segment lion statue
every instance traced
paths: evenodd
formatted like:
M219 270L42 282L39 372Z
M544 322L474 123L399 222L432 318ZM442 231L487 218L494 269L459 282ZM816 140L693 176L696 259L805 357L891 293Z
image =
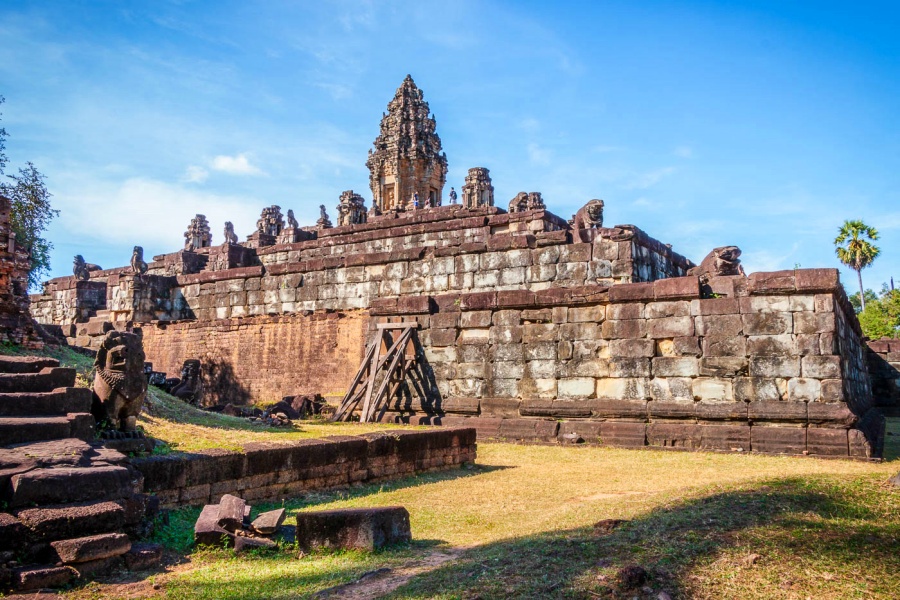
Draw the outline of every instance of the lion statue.
M287 227L297 229L300 227L292 209L287 210Z
M573 230L577 230L599 228L603 227L603 221L604 201L600 199L592 199L585 204L574 216L572 223Z
M238 244L238 237L234 231L234 228L232 222L226 220L224 228L224 241L223 245L234 244Z
M704 281L708 281L710 277L719 276L740 275L744 276L745 273L740 261L741 250L735 246L725 246L713 249L703 260L699 265L690 269L687 274L693 276L698 276Z
M131 259L131 263L132 272L138 274L145 274L148 270L148 265L143 258L143 249L140 245L133 248L133 253Z
M179 383L171 389L170 394L180 399L197 404L199 400L201 392L201 361L196 359L189 359L184 361L182 369Z
M113 330L107 333L99 349L94 363L95 375L93 386L93 401L92 412L98 423L109 422L113 428L122 431L132 431L136 429L136 419L141 411L147 389L147 380L144 373L145 356L141 339L137 334Z
M85 281L90 279L90 272L103 270L98 264L86 263L82 255L75 255L73 263L73 274L76 279Z
M520 192L510 201L507 212L511 213L545 209L546 207L540 192Z

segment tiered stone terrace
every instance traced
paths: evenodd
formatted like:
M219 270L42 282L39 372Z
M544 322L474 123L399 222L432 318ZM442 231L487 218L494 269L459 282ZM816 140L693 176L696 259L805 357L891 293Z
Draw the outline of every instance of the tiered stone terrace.
M184 359L199 358L209 366L207 377L226 371L229 385L211 380L205 402L278 400L283 395L317 392L341 396L358 366L369 331L385 315L419 320L420 336L441 395L428 406L395 406L390 418L408 422L455 423L471 419L482 434L512 439L862 456L877 454L881 435L865 365L859 329L834 270L803 270L714 278L702 290L698 276L684 276L693 263L631 225L577 231L547 210L507 214L494 206L472 209L451 206L376 217L365 224L314 231L307 241L241 250L254 264L217 270L208 256L222 247L155 257L146 276L119 269L95 272L88 283L66 278L49 281L46 294L33 299L33 310L41 322L60 325L72 343L88 346L108 327L141 327L148 359L159 369L176 376ZM105 307L98 310L97 289L106 284Z

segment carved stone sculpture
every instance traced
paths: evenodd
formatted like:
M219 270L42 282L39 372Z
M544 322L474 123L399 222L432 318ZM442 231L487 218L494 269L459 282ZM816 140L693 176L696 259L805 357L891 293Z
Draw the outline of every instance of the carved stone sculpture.
M546 208L540 192L520 192L510 201L508 211L510 213L527 211L532 210L541 210Z
M300 227L299 224L294 215L293 210L289 209L287 213L287 227L296 229Z
M238 237L234 231L233 225L230 221L226 221L224 228L224 241L223 245L232 244L238 244Z
M338 226L354 225L365 223L367 219L367 214L364 200L361 195L354 193L352 189L342 192L337 208L338 212Z
M603 224L604 201L599 199L592 199L585 204L575 215L573 221L573 229L579 230L584 229L601 228Z
M140 246L134 246L131 262L131 268L133 273L144 274L148 271L148 265L143 258L143 248Z
M280 235L285 226L285 224L280 207L276 205L272 205L263 209L260 218L257 222L257 230L259 233L276 237Z
M201 362L196 359L189 359L184 361L180 376L180 382L172 388L170 393L174 396L187 401L195 403L199 400L201 389Z
M184 234L185 241L184 250L189 251L193 251L202 248L210 247L212 238L209 223L205 216L201 214L196 214L189 224L188 228Z
M102 270L102 268L98 265L90 263L86 263L82 255L75 255L73 263L73 274L77 280L90 280L90 272Z
M329 228L333 226L327 213L325 205L320 205L320 217L317 221L317 227L322 229Z
M464 206L471 209L483 206L494 206L494 189L488 168L477 167L469 169L462 189Z
M98 422L108 421L116 429L123 431L133 431L136 427L136 418L140 414L147 388L147 380L144 373L144 364L145 356L140 337L133 333L109 331L98 350L94 365L96 373L93 384L93 413Z
M714 276L745 275L744 269L740 263L741 250L735 246L726 246L716 248L709 253L698 266L691 268L687 274L693 276L698 276L705 281Z

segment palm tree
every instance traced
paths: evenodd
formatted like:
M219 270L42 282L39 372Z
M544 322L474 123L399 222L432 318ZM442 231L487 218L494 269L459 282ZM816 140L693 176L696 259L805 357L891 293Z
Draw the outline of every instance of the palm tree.
M862 220L846 220L840 228L838 236L834 240L837 256L842 263L857 272L859 281L860 289L861 308L865 311L865 294L862 283L861 270L871 265L874 260L880 253L880 249L866 240L878 240L878 233L876 229L866 225Z

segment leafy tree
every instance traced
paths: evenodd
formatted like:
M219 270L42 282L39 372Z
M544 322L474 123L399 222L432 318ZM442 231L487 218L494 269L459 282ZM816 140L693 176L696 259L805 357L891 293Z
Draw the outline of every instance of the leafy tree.
M856 313L859 314L862 310L862 303L860 297L860 292L849 294L848 295L849 300ZM864 291L864 298L866 303L874 301L878 299L878 295L871 288Z
M861 311L858 316L863 333L871 339L878 339L882 337L900 338L900 290L891 290L884 284L880 296L867 301L866 308Z
M872 244L868 240L874 241L878 239L878 233L876 229L867 225L862 220L846 220L840 228L838 236L834 240L837 256L842 263L857 272L860 289L860 296L862 311L866 306L866 300L861 275L861 270L871 265L874 260L880 253L880 249Z
M30 288L37 288L43 275L49 273L50 263L50 252L53 247L52 243L44 238L42 234L59 211L52 208L50 201L51 196L45 184L45 178L31 162L27 162L25 168L18 169L18 173L5 176L9 181L0 180L0 195L8 197L11 201L10 227L16 235L16 244L29 250L31 257L31 268L28 279ZM8 161L5 151L5 144L7 133L4 128L0 128L0 176L4 175L4 169ZM0 105L4 102L4 98L0 95Z

